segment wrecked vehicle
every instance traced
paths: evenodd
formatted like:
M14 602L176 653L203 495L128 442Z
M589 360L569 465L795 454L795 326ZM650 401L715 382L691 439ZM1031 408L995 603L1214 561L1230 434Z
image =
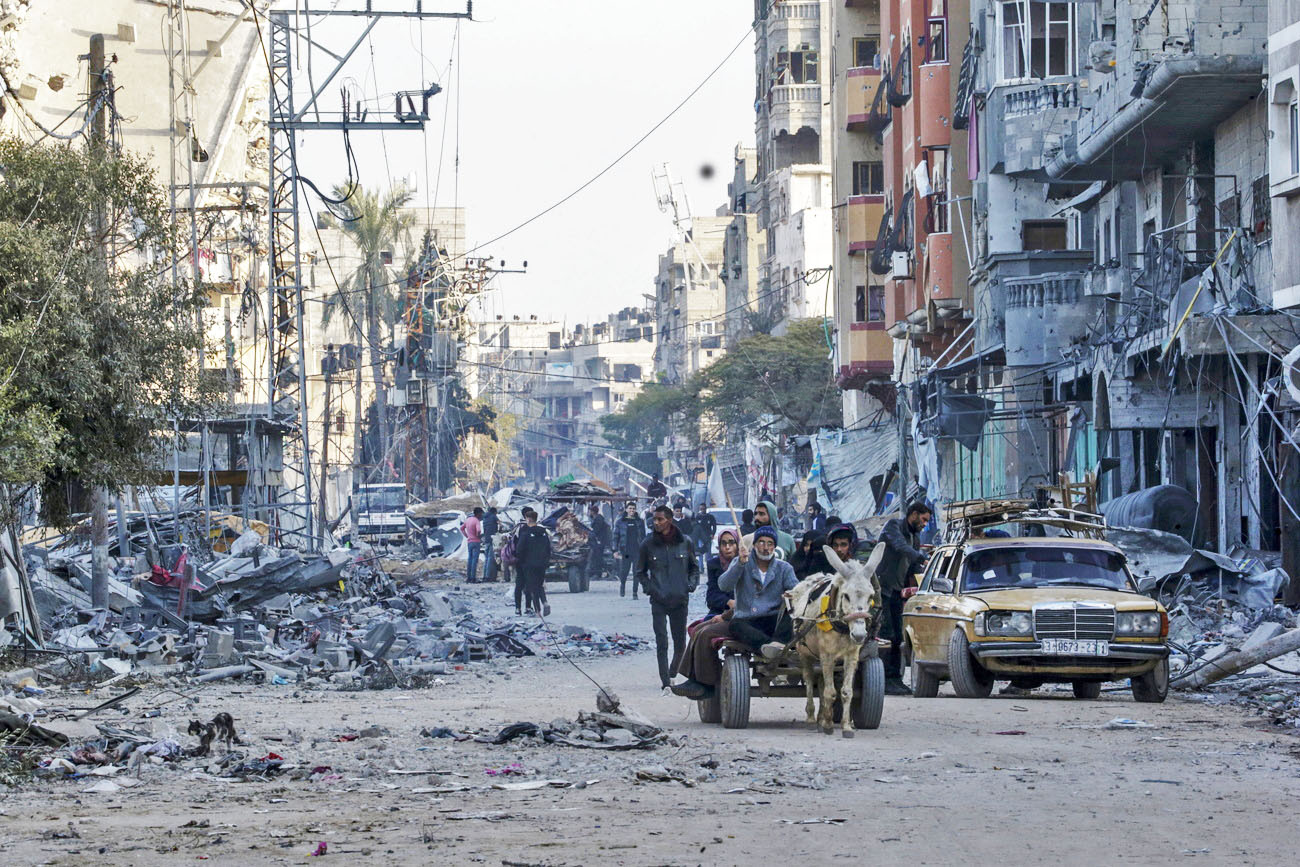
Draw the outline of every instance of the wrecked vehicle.
M917 592L904 606L904 651L910 663L914 695L934 698L941 680L950 680L958 697L988 697L995 679L1010 680L1015 687L1032 688L1048 683L1070 683L1077 698L1097 698L1104 682L1130 679L1134 698L1140 702L1164 702L1169 688L1168 614L1158 602L1140 593L1120 550L1102 538L1106 528L1102 517L1066 509L1037 507L1030 501L967 501L949 506L947 536L932 554ZM1017 525L1021 529L990 531L998 525ZM1047 537L1047 527L1065 534Z
M400 543L405 540L407 529L407 491L404 483L362 484L358 489L355 502L356 532L360 539L372 544Z

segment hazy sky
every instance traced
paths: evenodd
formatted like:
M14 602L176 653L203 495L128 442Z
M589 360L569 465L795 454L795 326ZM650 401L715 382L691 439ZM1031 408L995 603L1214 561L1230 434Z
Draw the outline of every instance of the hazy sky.
M422 77L442 83L445 91L434 99L426 132L354 133L363 184L373 186L415 173L421 185L415 203L458 204L466 207L470 247L501 234L578 188L657 123L711 71L747 32L753 17L753 0L660 0L651 4L619 0L475 0L473 22L459 25L459 63L451 63L456 25L446 21L382 21L322 99L324 107L337 110L339 80L364 93L388 115L394 90L419 89ZM485 304L485 313L554 315L572 322L591 320L634 303L653 288L658 256L673 240L672 222L656 205L651 168L666 161L685 186L693 213L708 216L725 202L734 145L753 141L753 42L750 36L694 98L614 169L565 205L482 251L514 268L528 261L527 275L503 275ZM338 133L310 133L300 139L301 164L314 181L338 182L344 174ZM354 17L312 34L336 52L347 47L362 29ZM425 8L464 9L460 0L424 0ZM320 81L328 59L318 53L313 72ZM457 137L460 157L459 184L454 167ZM378 8L397 8L404 4L389 0ZM705 165L715 170L711 179L701 176Z

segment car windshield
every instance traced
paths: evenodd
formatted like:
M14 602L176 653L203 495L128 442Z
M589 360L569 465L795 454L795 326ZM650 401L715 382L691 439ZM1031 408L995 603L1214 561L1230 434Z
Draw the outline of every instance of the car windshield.
M966 557L962 590L966 592L1003 588L1058 586L1084 586L1120 590L1131 589L1120 554L1103 549L1035 546L1010 546L973 551Z

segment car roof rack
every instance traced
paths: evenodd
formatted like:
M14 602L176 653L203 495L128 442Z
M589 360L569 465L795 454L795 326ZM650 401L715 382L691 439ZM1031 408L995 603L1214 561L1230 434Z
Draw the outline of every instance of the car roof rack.
M1104 540L1106 525L1104 516L1069 508L1040 505L1038 501L1027 499L979 499L951 503L944 507L945 530L944 539L945 544L960 544L987 528L1006 523L1030 523L1056 527L1065 531L1070 536Z

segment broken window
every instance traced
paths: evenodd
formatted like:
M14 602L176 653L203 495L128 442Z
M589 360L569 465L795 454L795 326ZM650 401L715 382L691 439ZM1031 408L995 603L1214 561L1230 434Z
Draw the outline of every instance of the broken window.
M925 63L948 63L947 12L947 0L928 0L927 9L927 27Z
M879 161L855 161L853 164L852 195L880 195L884 193L883 163Z
M1252 213L1253 227L1257 242L1271 238L1271 202L1268 175L1263 175L1252 181Z
M885 321L885 286L869 286L867 300L867 319L871 322L881 322Z
M1022 222L1022 247L1024 251L1043 250L1067 250L1067 225L1065 220L1027 220Z
M867 321L867 287L863 285L858 285L855 289L854 322L861 323Z
M818 83L818 53L806 43L791 51L778 51L776 57L775 83L779 85Z
M1293 98L1288 107L1289 150L1290 164L1290 171L1292 175L1300 173L1300 103Z
M1240 197L1239 193L1235 193L1218 203L1219 228L1229 229L1241 226Z
M929 211L927 231L933 233L946 233L950 231L949 224L950 203L949 198L949 152L947 148L932 148L927 153L927 161L930 167L930 176L931 194L929 198Z
M878 34L853 39L853 67L878 67L879 43L879 38Z
M1001 79L1006 80L1038 79L1056 76L1067 76L1076 74L1075 23L1072 2L1038 2L1034 0L1004 0L998 4L1001 63Z

